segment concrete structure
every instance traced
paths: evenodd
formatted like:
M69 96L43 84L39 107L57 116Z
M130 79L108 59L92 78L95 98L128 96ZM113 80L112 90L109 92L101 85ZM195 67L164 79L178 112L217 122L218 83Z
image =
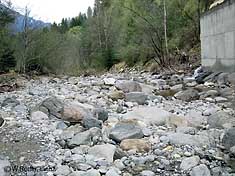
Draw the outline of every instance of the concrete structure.
M227 0L222 4L218 5L202 15L201 20L201 38L202 60L202 65L210 68L214 71L235 72L235 0Z

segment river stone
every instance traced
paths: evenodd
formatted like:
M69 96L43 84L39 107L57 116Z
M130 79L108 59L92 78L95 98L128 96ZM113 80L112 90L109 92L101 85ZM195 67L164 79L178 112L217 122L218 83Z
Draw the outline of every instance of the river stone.
M197 131L197 129L193 127L177 127L176 132L178 133L182 133L186 134L195 135Z
M84 128L78 124L77 125L71 126L63 130L63 131L60 136L60 139L63 140L68 140L72 138L72 137L78 133L80 133L84 131Z
M114 145L109 144L105 144L103 145L97 145L93 147L92 147L88 150L88 154L91 155L92 155L99 159L104 159L109 162L112 163L116 148Z
M148 98L148 95L144 94L146 93L140 92L129 92L131 93L127 93L125 96L125 100L128 102L136 102L140 105L144 105L146 102Z
M1 116L0 114L0 127L3 125L4 121L4 120Z
M199 164L200 158L197 156L191 156L193 157L186 158L182 160L180 167L182 170L189 170L198 165Z
M4 169L5 168L10 166L10 162L8 160L4 160L0 159L0 175L3 176L7 176L7 174Z
M155 107L137 107L132 109L134 110L130 112L129 112L124 115L124 119L136 119L143 122L147 125L165 125L167 120L172 114L162 109Z
M153 90L157 89L153 86L141 83L140 84L142 91L143 92L150 95L153 93Z
M120 174L118 173L122 172L118 169L116 168L113 168L109 169L105 175L106 176L120 176Z
M99 171L94 169L91 169L87 171L76 171L69 175L67 176L101 176Z
M59 121L58 123L57 121L56 128L56 129L63 130L67 128L68 128L68 126L65 122L61 121Z
M37 121L49 119L48 118L47 114L43 113L45 112L38 111L34 111L36 112L32 112L31 115L31 120L33 121Z
M97 141L94 141L95 137L97 139L101 137L101 130L98 128L91 128L91 129L84 132L78 133L69 140L68 145L71 149L72 148L82 145L91 145Z
M134 124L135 123L119 122L118 125L117 123L113 129L112 127L109 137L112 139L117 142L120 142L125 139L139 139L144 137L144 135L140 127Z
M202 113L198 111L194 110L190 110L186 115L186 118L188 122L188 126L189 126L197 128L201 128L201 127L205 126L206 122L207 122L207 118L204 116L202 116Z
M202 164L200 164L200 165L193 168L190 174L190 176L211 176L211 175L210 171L206 165Z
M86 132L78 133L77 135L73 136L71 140L70 140L68 144L70 148L71 147L74 147L82 145L90 145L92 141L91 139L91 135L89 131L84 131Z
M151 148L151 144L147 141L142 139L126 139L122 141L120 145L121 149L123 149L125 151L134 150L139 153L149 152Z
M218 75L217 79L217 83L220 85L224 85L228 83L228 77L229 73L222 73Z
M141 92L142 90L141 86L140 85L140 84L135 81L130 81L124 80L126 81L117 81L115 85L115 86L118 90L122 90L124 93L135 92Z
M228 130L227 131L224 136L222 140L222 143L224 147L228 150L232 147L235 146L235 139L234 141L235 137L235 127L233 128L232 128Z
M163 97L165 98L174 96L177 92L177 91L170 89L168 89L158 90L157 89L152 92L156 95L164 96Z
M102 128L102 122L95 118L89 117L88 118L86 117L82 119L82 123L85 128L88 129L95 127L100 128Z
M183 84L178 84L173 86L170 88L170 89L176 93L182 90L183 88Z
M173 115L169 117L166 122L167 127L175 128L182 127L186 127L188 126L188 122L186 118L184 117Z
M223 97L215 97L215 102L218 103L224 103L228 101L228 99Z
M232 73L228 75L228 79L229 83L235 86L235 73Z
M224 111L218 111L214 113L209 116L207 122L208 120L209 127L212 128L217 128L221 129L225 127L224 125L226 124L230 124L231 126L235 125L235 118L228 113Z
M197 146L201 147L206 145L210 146L210 140L208 136L204 135L192 135L180 133L172 133L168 135L168 138L171 144L176 145L186 145Z
M63 118L63 120L75 123L81 122L84 118L90 118L92 117L92 113L87 109L82 106L78 103L72 102L74 103L70 103L66 105L65 106L63 112L62 120Z
M54 118L52 117L60 118L62 117L63 107L64 106L62 102L58 99L55 97L51 97L46 99L38 106L40 107L36 108L37 110L38 112L38 110L43 112L49 116L49 117Z
M57 175L65 176L68 175L73 171L69 168L70 167L66 165L62 165L60 166L59 166L55 172L56 176Z
M157 89L161 89L167 85L166 81L162 79L153 79L155 80L151 80L151 84L157 88Z
M219 89L220 95L222 97L227 97L232 96L232 95L234 92L234 88L232 87L227 87Z
M153 176L157 175L153 172L148 170L145 170L141 172L140 175L141 176Z
M195 79L198 84L204 84L205 81L210 79L210 76L212 72L210 71L204 71L200 73L196 75L195 74Z
M116 101L120 99L124 99L125 97L125 95L123 91L111 91L113 92L109 93L108 97L109 95L109 99L110 98L114 101Z
M174 95L177 99L185 101L189 101L198 100L199 98L199 94L197 90L193 89L189 89L187 90L181 91L177 93Z
M203 98L205 98L209 97L214 98L218 96L219 96L219 92L216 90L208 90L203 96Z
M115 85L116 80L113 78L104 78L103 80L105 85L110 85L111 86Z
M2 107L6 107L10 106L11 107L15 107L21 103L17 100L16 101L16 97L9 97L7 98L3 101L1 105Z
M108 121L108 111L104 110L106 109L101 108L97 108L93 110L93 114L97 119L103 121L104 123L107 119Z

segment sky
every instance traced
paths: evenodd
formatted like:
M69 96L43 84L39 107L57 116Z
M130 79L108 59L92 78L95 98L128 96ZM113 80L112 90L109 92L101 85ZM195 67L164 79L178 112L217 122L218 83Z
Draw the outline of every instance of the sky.
M57 23L61 22L61 19L67 17L67 18L76 16L81 12L86 13L89 6L93 7L94 3L94 0L11 0L12 3L14 8L22 13L24 8L27 6L30 10L30 14L33 18L42 20L46 22L52 22L50 23L57 22Z

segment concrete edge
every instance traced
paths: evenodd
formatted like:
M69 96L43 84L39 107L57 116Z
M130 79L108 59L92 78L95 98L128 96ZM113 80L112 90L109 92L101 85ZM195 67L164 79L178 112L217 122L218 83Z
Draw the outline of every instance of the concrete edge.
M226 1L218 5L207 11L200 15L202 16L199 18L203 18L208 15L214 12L227 6L229 6L233 4L234 2L235 4L235 0L224 0Z

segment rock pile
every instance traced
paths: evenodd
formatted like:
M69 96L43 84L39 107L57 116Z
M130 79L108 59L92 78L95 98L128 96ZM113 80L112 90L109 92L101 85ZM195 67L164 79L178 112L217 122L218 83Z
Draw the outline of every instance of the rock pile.
M235 85L234 76L222 73L197 73L196 79L191 75L180 75L172 74L152 75L148 73L130 72L132 73L108 74L100 76L80 77L64 77L60 78L42 77L24 83L24 87L17 91L0 94L0 127L4 116L5 125L0 130L0 175L6 174L4 168L10 165L31 165L35 168L45 168L36 172L38 175L59 176L130 176L134 175L147 176L163 175L168 176L220 176L235 175L235 128L235 113L233 108L234 89ZM13 171L12 175L35 174L30 171L24 171Z

